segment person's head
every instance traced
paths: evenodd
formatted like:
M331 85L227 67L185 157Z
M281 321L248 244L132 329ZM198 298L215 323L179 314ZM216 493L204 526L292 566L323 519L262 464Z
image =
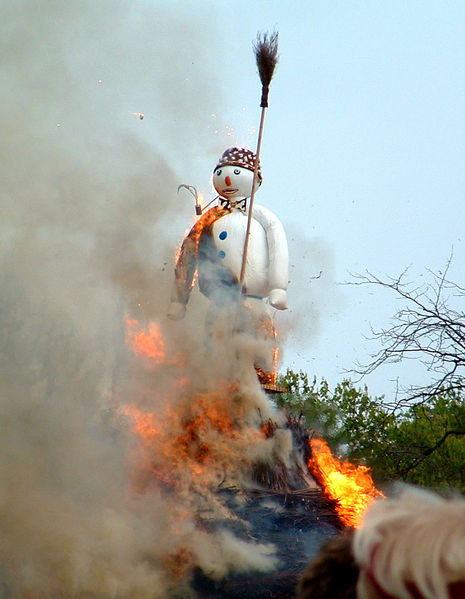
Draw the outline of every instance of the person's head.
M360 569L357 591L357 599L383 599L387 596L397 599L408 597L423 599L462 599L465 595L465 502L462 497L444 498L428 490L405 486L398 495L387 499L378 499L368 509L364 516L361 527L355 531L352 549L355 560Z
M365 513L360 527L332 539L322 546L301 577L296 599L464 599L465 592L465 500L459 496L446 499L430 491L406 486L395 497L376 499Z
M352 551L352 544L353 532L349 530L325 542L317 555L308 565L301 577L297 591L297 599L356 599L356 587L359 571L354 559Z
M219 160L214 170L212 181L214 188L221 197L229 199L234 198L247 198L251 196L253 186L254 172L256 156L254 152L245 148L232 147L226 150ZM257 176L257 187L261 184L262 178L260 170L260 165L258 165Z

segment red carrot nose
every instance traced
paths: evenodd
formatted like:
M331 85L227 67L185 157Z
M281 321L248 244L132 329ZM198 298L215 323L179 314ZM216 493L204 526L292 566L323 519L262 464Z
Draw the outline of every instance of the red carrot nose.
M225 179L225 183L228 187L231 186L231 178L228 176L226 176Z

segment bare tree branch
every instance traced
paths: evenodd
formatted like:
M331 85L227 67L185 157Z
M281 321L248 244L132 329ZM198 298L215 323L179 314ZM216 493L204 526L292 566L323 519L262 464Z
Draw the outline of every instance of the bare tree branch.
M364 365L358 364L353 371L361 376L368 375L385 364L396 363L411 359L420 361L433 379L431 383L421 386L412 386L402 392L391 406L394 410L415 403L420 403L446 390L461 392L465 390L465 313L461 307L455 307L465 295L465 288L450 281L447 277L451 262L451 255L443 272L436 273L428 271L432 281L422 285L415 285L407 280L408 269L404 270L397 278L388 277L384 280L371 273L352 275L351 285L375 285L393 291L403 303L402 307L391 319L392 325L380 330L372 330L372 339L377 341L381 346L380 350L371 356L371 361Z

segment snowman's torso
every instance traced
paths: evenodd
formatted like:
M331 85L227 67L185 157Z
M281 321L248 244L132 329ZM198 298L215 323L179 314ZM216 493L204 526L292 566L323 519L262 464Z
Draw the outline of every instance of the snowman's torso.
M239 281L247 227L248 216L240 211L234 210L215 221L211 229L211 244L215 254L214 258L221 267L227 270ZM244 283L245 292L250 295L256 295L262 297L267 296L270 291L268 281L268 268L269 260L267 239L265 229L256 219L252 218L250 232L247 255L247 259Z

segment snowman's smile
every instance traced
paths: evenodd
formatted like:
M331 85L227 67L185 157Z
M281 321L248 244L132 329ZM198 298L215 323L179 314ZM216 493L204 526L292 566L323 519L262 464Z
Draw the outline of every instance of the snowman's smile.
M227 188L222 190L222 194L227 195L232 195L238 191L238 189L236 188Z

